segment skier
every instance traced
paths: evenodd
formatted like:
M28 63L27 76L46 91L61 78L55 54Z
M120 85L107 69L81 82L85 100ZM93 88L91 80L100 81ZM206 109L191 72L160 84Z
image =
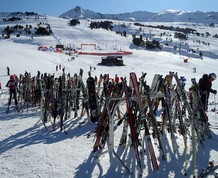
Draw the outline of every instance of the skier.
M119 77L117 75L116 73L115 78L114 80L116 84L119 83Z
M7 87L9 88L10 96L8 104L8 111L9 109L9 108L11 104L12 94L15 101L16 109L18 109L17 93L17 82L15 80L13 75L11 75L10 78L11 79L7 82L6 87Z
M41 71L37 71L37 78L39 78L41 73L39 72Z
M181 85L184 90L185 88L186 83L184 82L186 82L186 78L183 76L181 76L180 79Z
M63 74L65 74L65 67L63 67L62 70Z
M10 74L10 70L8 66L7 67L7 73L8 77Z
M218 90L213 90L212 87L212 82L216 79L216 75L215 73L211 73L208 75L209 74L205 74L201 77L203 78L200 78L199 82L199 86L201 95L201 101L204 108L204 111L207 111L208 107L208 102L209 94L212 93L216 95L217 91Z

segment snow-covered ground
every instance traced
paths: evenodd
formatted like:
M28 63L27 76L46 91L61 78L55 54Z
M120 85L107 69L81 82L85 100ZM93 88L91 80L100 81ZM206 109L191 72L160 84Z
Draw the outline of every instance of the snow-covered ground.
M181 44L182 49L180 55L178 50L172 50L174 45L180 46L180 41L173 38L173 44L168 46L163 45L163 50L159 51L150 51L136 48L132 44L132 36L128 35L124 37L113 32L101 29L91 30L87 27L90 22L86 20L81 20L81 25L74 27L67 26L69 20L49 16L43 21L49 23L55 36L41 37L34 37L32 41L30 36L21 35L19 38L12 34L10 39L0 39L0 57L1 61L0 70L0 80L2 87L1 91L5 91L5 85L9 78L6 71L8 65L12 74L24 74L25 71L29 72L34 76L38 71L50 73L56 76L60 75L62 71L56 71L56 65L60 64L65 67L66 73L78 73L80 68L84 68L84 75L83 80L86 80L91 66L97 69L91 73L97 76L108 72L112 78L116 75L129 78L129 73L133 71L140 77L142 71L147 73L146 79L149 86L155 74L161 74L164 76L171 71L177 72L179 76L183 76L187 79L186 90L191 86L191 78L199 79L204 73L209 73L214 72L218 75L217 71L218 65L218 39L210 37L197 37L194 35L189 35L189 40ZM0 178L35 178L39 177L44 178L65 178L103 177L107 178L116 177L137 177L136 163L133 148L129 147L125 148L120 148L115 144L115 149L122 157L126 165L130 168L133 173L132 175L128 174L117 159L107 153L98 158L93 158L92 148L94 141L94 137L87 138L87 133L94 130L96 125L91 123L86 116L67 120L64 124L68 134L64 134L58 130L52 132L45 129L40 121L40 111L36 108L30 108L28 112L25 109L22 113L10 112L6 115L7 99L8 96L0 95ZM98 45L103 51L110 51L115 48L133 52L134 53L123 57L125 66L121 67L106 67L97 65L101 60L100 56L77 55L73 61L68 61L69 57L68 55L51 52L43 52L36 49L41 45L54 46L60 42L65 45L73 45L78 49L82 43ZM183 141L181 135L176 135L177 147L177 152L173 153L169 139L162 138L165 152L167 156L167 160L163 161L159 156L158 160L160 168L159 171L152 171L150 160L143 154L143 177L173 177L178 178L183 177L182 170L184 164L185 156ZM206 139L204 148L198 144L197 157L197 167L199 171L206 166L209 160L214 160L218 163L218 129L212 129L212 139ZM187 172L189 177L193 172L193 160L191 139L188 139L189 161ZM208 32L213 35L217 33L218 29L217 27L212 28L198 24L194 28L201 33ZM217 114L209 111L216 106L210 106L208 114L211 125L218 126ZM155 37L161 34L161 30L146 28L142 32L148 34L152 33ZM198 55L187 52L188 47L204 53L203 60ZM0 21L0 31L8 25L18 24L21 22L5 23ZM128 32L139 33L138 28L131 24L128 29ZM30 24L34 25L43 19L36 20L27 20L22 22L24 24ZM192 41L196 39L210 43L210 47ZM178 25L192 27L192 24L173 23L176 27ZM217 97L211 94L210 102L217 102ZM218 80L213 82L213 88L218 89ZM82 126L78 128L79 122L84 120L88 121ZM163 37L161 43L165 43L167 37ZM159 153L157 144L155 148L157 156ZM189 58L188 63L184 63L185 58ZM167 27L173 24L164 23ZM119 139L115 134L115 142ZM196 68L196 73L193 73L193 68ZM119 130L115 133L119 134Z

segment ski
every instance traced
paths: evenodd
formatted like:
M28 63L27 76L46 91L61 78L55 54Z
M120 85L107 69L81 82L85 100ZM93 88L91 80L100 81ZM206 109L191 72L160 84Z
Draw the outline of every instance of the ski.
M195 78L192 78L191 81L192 83L192 87L191 87L193 95L193 102L195 105L195 109L197 113L196 113L199 119L199 125L200 125L202 130L202 134L204 134L208 135L208 138L212 138L212 137L208 123L208 119L206 114L203 108L203 105L201 101L201 97L200 90Z
M139 168L139 175L142 175L142 169L141 160L139 154L138 145L139 147L139 142L138 137L139 133L137 132L136 123L136 119L133 114L132 109L132 103L128 89L126 80L125 78L121 78L124 89L124 91L126 99L126 103L127 111L128 121L129 123L131 136L133 148L134 148L135 152L136 159L138 168Z
M123 128L120 140L119 145L120 146L125 147L126 146L128 131L128 124L127 117L127 113L122 117L125 117L123 124Z
M160 137L160 132L158 128L157 123L156 117L153 111L152 103L150 93L149 86L145 86L145 93L147 97L147 101L149 110L149 115L151 118L152 126L154 127L155 135L157 138L159 145L160 150L162 157L163 160L167 160L166 159L163 148L162 143Z
M196 133L194 132L197 132L195 128L194 121L194 116L192 108L189 103L188 100L186 93L183 86L182 86L181 82L178 77L178 75L177 73L173 73L173 75L177 83L178 88L178 92L181 97L183 102L184 102L185 109L187 109L190 119L190 122L192 134L193 150L193 173L195 177L196 175L197 164L196 166L197 159L196 161L197 155L197 146ZM184 170L184 175L187 175L186 170L187 163L186 163L185 163ZM187 162L187 161L187 157L185 161L186 162ZM186 149L187 151L187 148L185 148ZM186 145L184 146L186 147Z
M153 77L152 83L150 89L150 94L152 95L157 93L159 88L160 82L162 80L160 80L162 77L163 76L159 74L155 74L154 79Z
M108 138L109 134L109 113L110 115L114 113L114 115L117 108L118 101L114 100L108 100L109 96L111 98L118 97L122 96L123 92L121 83L114 84L109 82L108 80L108 76L107 75L103 78L105 78L104 83L104 89L106 101L98 123L96 138L96 141L93 147L93 150L94 152L99 148L103 149ZM111 119L113 119L112 117Z
M137 98L137 103L139 107L140 116L141 122L142 122L145 129L146 130L148 131L148 128L147 123L145 117L144 109L141 96L140 89L139 85L138 84L137 78L135 73L131 72L130 75L130 80L134 89L134 92ZM153 170L159 170L159 167L156 157L151 140L149 133L146 134L147 140L146 138L148 149L149 149L150 157L152 162ZM140 78L141 82L142 83L144 79L142 77L141 80Z

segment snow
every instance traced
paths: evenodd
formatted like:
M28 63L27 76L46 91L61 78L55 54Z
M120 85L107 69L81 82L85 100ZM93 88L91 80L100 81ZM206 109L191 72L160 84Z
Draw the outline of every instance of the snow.
M85 20L81 20L81 25L74 27L68 27L68 20L55 17L47 16L47 20L43 21L50 23L54 36L40 37L34 36L33 40L28 36L22 35L18 38L11 34L11 39L0 39L0 56L1 60L0 71L0 80L2 87L1 92L6 90L5 86L8 79L6 72L6 67L9 66L12 74L24 74L25 71L31 72L32 76L36 76L38 69L42 73L47 72L59 76L62 71L56 72L56 65L60 64L66 69L66 73L78 73L80 68L84 68L84 74L83 81L87 79L90 66L97 68L91 74L98 76L102 73L109 73L111 77L117 75L129 78L129 73L133 71L140 77L142 71L147 73L146 79L148 84L150 85L155 74L167 75L171 71L177 72L179 76L184 76L187 80L186 90L191 86L191 78L196 78L197 80L205 73L217 72L218 64L218 46L217 39L210 37L197 37L193 35L189 35L188 46L183 41L182 44L181 56L178 51L173 50L174 45L178 46L180 42L173 38L173 43L168 46L163 45L163 50L150 51L137 48L131 44L132 40L132 36L127 34L127 38L103 29L91 30L87 28L89 21ZM5 112L7 105L7 96L0 94L0 178L39 178L63 178L74 177L78 178L91 177L103 177L107 178L112 177L137 177L136 163L133 149L129 146L126 148L118 148L118 144L121 127L115 133L115 150L121 155L124 162L131 170L133 174L128 174L117 159L110 153L106 153L98 158L93 158L92 148L94 141L94 137L87 138L87 134L95 129L96 125L91 123L86 115L82 118L69 119L64 123L67 134L58 130L52 132L49 124L49 130L45 129L40 120L40 111L36 108L29 107L28 113L25 108L23 112L17 113L12 111L7 114ZM68 55L51 52L36 51L39 45L54 46L60 42L65 45L71 44L79 48L82 43L94 43L101 47L103 51L112 51L115 47L124 50L133 52L133 54L124 56L123 58L125 66L121 67L108 67L96 65L101 61L101 56L81 55L75 56L75 61L68 61L69 57ZM143 155L143 177L165 177L178 178L183 177L182 170L185 158L184 147L182 136L176 134L176 140L177 144L176 153L173 153L170 139L162 137L163 145L167 158L164 162L159 155L159 149L157 144L154 149L157 153L160 171L153 171L147 155ZM197 156L197 167L199 171L206 166L209 160L214 160L218 163L218 129L212 129L212 139L207 138L204 142L205 146L198 145ZM187 172L189 178L193 172L193 160L191 139L188 139L189 160ZM212 35L217 33L217 27L210 27L198 24L194 27L201 33L209 31ZM211 105L208 112L210 123L218 127L217 115L209 110L215 107ZM189 53L185 50L189 47L195 49L197 48L204 53L203 60L196 54ZM161 30L156 29L144 28L143 33L159 35ZM167 26L171 25L191 27L194 23L175 23L163 23ZM131 24L128 29L127 33L134 33L138 32L138 28ZM35 24L44 19L36 20L24 20L22 24ZM19 22L9 23L0 22L0 30L9 25L19 24ZM210 46L194 43L196 39L209 42ZM218 89L218 80L213 81L213 88ZM211 94L210 102L217 101L217 97ZM80 121L88 121L83 125L78 128ZM188 63L184 63L185 58L189 58ZM196 67L197 72L193 73L193 67ZM114 21L119 24L124 22ZM161 41L165 43L165 37ZM159 23L151 23L154 25Z

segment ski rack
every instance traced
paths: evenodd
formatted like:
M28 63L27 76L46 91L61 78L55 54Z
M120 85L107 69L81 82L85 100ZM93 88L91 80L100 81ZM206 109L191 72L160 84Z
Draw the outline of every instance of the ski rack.
M114 129L112 129L114 125L113 118L115 114L116 110L121 102L126 100L126 97L107 97L105 98L106 104L106 106L109 118L109 123L110 131L109 138L110 138L111 142L109 145L113 147L114 145L113 137L114 133ZM110 101L120 101L120 102L116 104L115 108L112 114L111 115L109 105ZM162 98L165 95L161 93L157 93L156 95L152 95L151 98L152 99ZM145 95L142 95L143 100L145 98L149 98ZM136 97L130 97L135 100L138 98ZM111 135L112 135L111 139L110 137Z
M115 127L114 119L117 109L122 102L126 100L126 96L121 96L123 97L104 97L108 116L109 120L109 137L107 141L108 149L107 151L103 151L101 155L107 153L114 155L126 170L129 174L132 174L130 168L126 166L126 165L120 157L116 152L114 148L114 135ZM190 127L192 132L193 138L192 143L193 141L193 149L196 150L197 148L197 141L198 133L195 129L194 117L192 109L189 102L188 103L188 99L186 91L182 87L180 79L178 77L177 73L171 72L170 71L170 76L175 79L176 84L172 85L172 91L170 91L170 94L171 98L179 94L181 98L180 101L184 103L184 108L187 112L190 119ZM141 96L142 99L146 99L144 98L151 99L156 99L166 97L166 94L163 92L151 93L151 91L149 91L149 92L142 95ZM196 151L194 151L194 167L193 174L196 175ZM110 105L108 104L112 101L118 101L113 108L113 112L110 108ZM131 100L135 101L137 100L137 96L131 96ZM174 91L176 86L178 87L178 92ZM184 169L185 173L187 168ZM187 163L187 157L186 159L185 163L186 161Z
M100 156L108 152L116 157L118 160L123 166L129 174L133 174L132 173L130 170L121 159L117 153L115 152L114 145L114 117L118 107L119 107L120 103L121 103L126 100L126 97L105 97L106 107L109 119L109 142L107 142L108 146L108 150L102 152ZM112 114L111 114L109 105L110 101L120 101L114 106ZM152 94L151 99L155 99L164 97L164 94L160 93L155 93L157 94ZM147 98L149 97L146 95L142 95L142 99ZM134 100L136 100L138 98L136 97L130 97Z
M114 155L127 171L129 174L133 174L132 173L130 170L130 168L128 168L118 155L115 151L114 148L114 120L113 120L115 113L117 110L117 109L121 102L125 100L125 98L123 97L106 97L105 99L107 111L109 119L109 142L108 144L109 152ZM111 114L109 105L110 101L119 101L115 106L113 110L112 114Z

